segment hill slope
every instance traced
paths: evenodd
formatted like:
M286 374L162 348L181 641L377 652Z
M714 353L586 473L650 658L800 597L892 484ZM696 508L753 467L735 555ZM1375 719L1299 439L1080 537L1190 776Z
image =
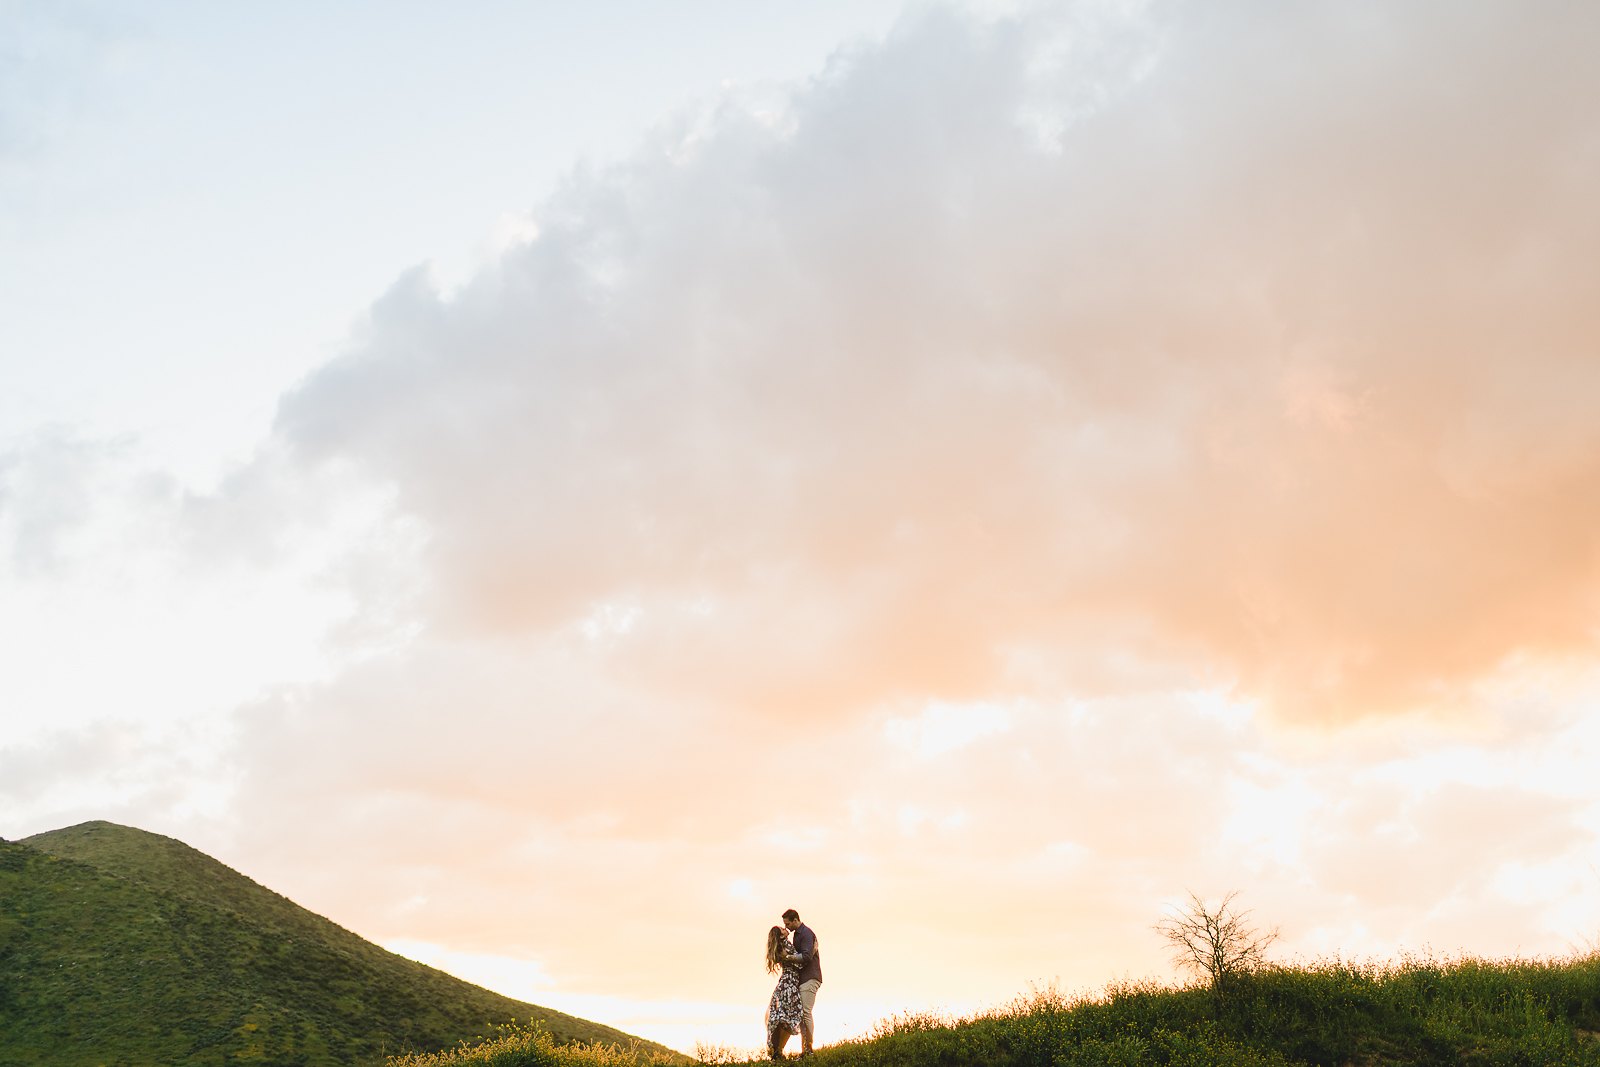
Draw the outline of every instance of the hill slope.
M13 843L0 842L0 1065L268 1063L314 1065L380 1062L385 1053L443 1047L487 1033L497 1022L538 1019L562 1040L625 1043L633 1039L617 1030L493 993L387 951L276 894L179 841L108 823L88 823Z

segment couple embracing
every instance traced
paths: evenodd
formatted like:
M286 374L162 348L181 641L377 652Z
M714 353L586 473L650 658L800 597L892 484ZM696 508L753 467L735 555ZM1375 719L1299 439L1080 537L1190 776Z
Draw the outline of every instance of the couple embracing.
M790 909L783 913L783 926L772 926L767 939L766 964L768 971L780 976L770 1002L767 1017L768 1054L774 1060L784 1059L784 1046L791 1035L800 1033L802 1045L801 1056L809 1056L813 1050L813 1007L822 979L816 934L801 922L797 911Z

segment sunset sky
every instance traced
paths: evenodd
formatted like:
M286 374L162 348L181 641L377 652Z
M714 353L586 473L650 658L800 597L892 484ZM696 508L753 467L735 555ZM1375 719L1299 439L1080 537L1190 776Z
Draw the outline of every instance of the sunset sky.
M975 1011L1053 983L1069 993L1174 972L1152 924L1188 892L1239 899L1282 933L1273 958L1564 954L1600 939L1600 72L1600 6L1586 0L1033 3L696 0L687 4L0 2L0 837L106 818L179 838L366 938L484 985L693 1051L696 1041L756 1047L772 979L760 967L764 931L792 906L818 931L824 959L818 1040L839 1040L901 1011Z

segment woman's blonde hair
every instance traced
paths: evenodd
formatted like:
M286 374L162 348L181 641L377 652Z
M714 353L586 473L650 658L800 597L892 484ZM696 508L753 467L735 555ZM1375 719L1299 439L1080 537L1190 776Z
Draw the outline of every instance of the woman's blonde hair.
M769 972L776 972L781 971L783 963L783 950L786 940L786 932L784 928L779 926L773 926L768 934L765 957L766 967Z

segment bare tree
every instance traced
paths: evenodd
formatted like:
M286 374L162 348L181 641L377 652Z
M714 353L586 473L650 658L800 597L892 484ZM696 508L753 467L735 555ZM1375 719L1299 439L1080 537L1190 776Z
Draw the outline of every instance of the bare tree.
M1154 927L1174 949L1173 960L1179 967L1209 978L1213 990L1220 992L1233 977L1265 964L1265 950L1280 936L1277 927L1262 932L1249 924L1250 911L1235 910L1236 891L1228 893L1214 909L1190 890L1188 904L1178 908Z

